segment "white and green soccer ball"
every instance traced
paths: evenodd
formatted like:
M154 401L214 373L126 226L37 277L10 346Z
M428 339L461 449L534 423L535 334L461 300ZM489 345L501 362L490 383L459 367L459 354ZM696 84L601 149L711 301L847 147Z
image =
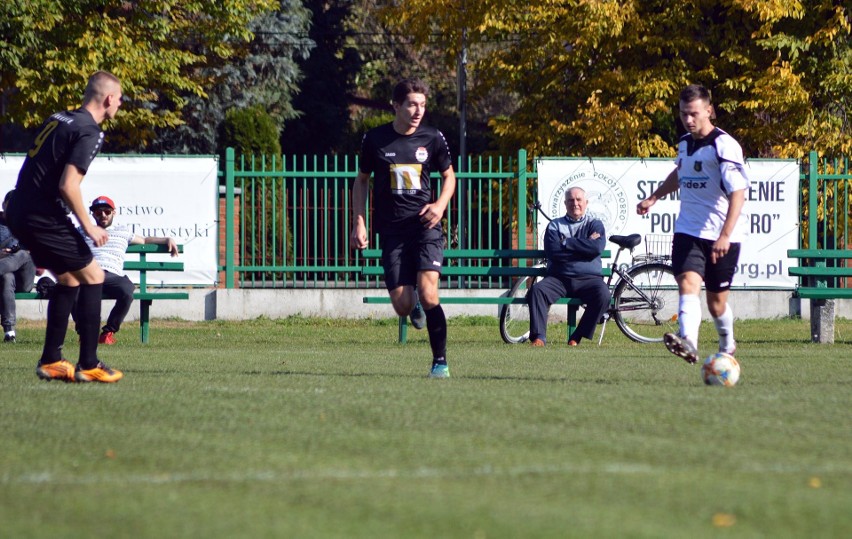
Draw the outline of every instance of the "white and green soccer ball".
M739 363L732 355L722 352L711 354L703 363L701 371L702 378L705 384L716 386L734 386L740 378L741 370Z

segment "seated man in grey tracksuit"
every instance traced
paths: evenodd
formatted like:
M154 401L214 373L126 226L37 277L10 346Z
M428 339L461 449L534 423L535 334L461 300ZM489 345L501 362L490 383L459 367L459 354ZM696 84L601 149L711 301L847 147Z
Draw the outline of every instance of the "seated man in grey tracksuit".
M577 327L569 337L569 346L577 346L583 337L589 339L593 337L596 325L608 308L610 297L609 289L602 278L602 265L601 256L606 244L604 225L600 220L586 215L588 203L585 191L577 186L568 190L565 195L566 215L550 222L545 233L544 248L548 262L548 275L530 289L527 296L530 312L530 341L533 346L545 346L548 313L550 306L558 299L564 297L579 298L586 306Z

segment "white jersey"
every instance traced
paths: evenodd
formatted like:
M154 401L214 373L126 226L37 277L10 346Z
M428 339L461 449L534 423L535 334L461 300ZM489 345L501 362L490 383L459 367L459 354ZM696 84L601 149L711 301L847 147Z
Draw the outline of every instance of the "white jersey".
M108 242L101 247L95 246L93 242L82 230L82 228L78 228L92 252L95 259L101 267L104 270L117 275L124 275L123 267L126 250L135 235L128 227L121 225L114 225L106 229L109 235Z
M735 191L749 189L749 180L746 175L742 148L735 139L718 127L705 138L697 140L688 134L681 138L678 147L677 165L680 199L680 211L675 226L675 232L715 241L722 231L729 206L728 196ZM741 243L746 237L748 220L745 212L741 212L730 239L731 243Z

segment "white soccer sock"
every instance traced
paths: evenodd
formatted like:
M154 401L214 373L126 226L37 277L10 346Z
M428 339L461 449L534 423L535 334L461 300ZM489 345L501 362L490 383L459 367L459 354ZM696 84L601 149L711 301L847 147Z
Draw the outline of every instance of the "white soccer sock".
M681 337L687 340L697 349L700 323L701 323L701 307L699 295L680 295L679 302L679 315L678 319L680 332Z
M730 307L726 302L726 307L724 313L719 317L713 319L719 336L719 350L723 352L730 353L734 351L736 347L736 344L734 338L734 330L733 326L734 318Z

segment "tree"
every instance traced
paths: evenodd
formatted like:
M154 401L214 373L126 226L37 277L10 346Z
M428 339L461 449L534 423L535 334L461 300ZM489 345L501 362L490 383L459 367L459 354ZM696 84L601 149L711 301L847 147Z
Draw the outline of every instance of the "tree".
M332 0L306 0L305 4L311 13L310 37L316 44L309 57L301 61L301 68L305 76L301 91L294 101L294 106L300 116L287 122L282 137L282 147L286 153L313 154L333 153L346 145L352 135L349 120L348 101L360 64L344 42L348 34L344 24L352 9L352 1Z
M6 0L0 4L0 91L3 101L3 122L25 127L37 126L49 113L78 105L88 76L99 69L111 71L122 80L124 93L131 98L115 121L107 149L143 145L152 139L155 129L176 127L183 122L182 111L189 95L204 97L213 79L200 68L233 58L252 37L249 23L278 6L276 0L222 0L215 2L189 2L182 0L83 0L72 2L53 0Z
M365 128L392 110L389 103L394 82L409 77L418 77L427 81L431 89L426 122L442 130L450 143L452 153L456 155L458 136L458 114L456 106L456 74L443 63L444 43L434 38L424 45L414 43L408 33L389 28L377 15L381 0L306 0L314 14L310 36L317 44L309 59L300 63L305 76L301 92L293 103L302 115L288 123L281 141L286 153L356 153ZM490 142L487 118L494 115L492 101L482 100L468 114L468 149L472 152L481 152L488 148ZM495 96L498 103L503 96Z
M214 64L198 67L196 77L212 81L206 89L206 95L187 94L182 116L185 122L179 126L159 129L151 149L159 153L221 153L227 144L217 138L222 123L229 110L260 106L267 112L278 133L282 130L286 121L299 116L291 104L298 92L302 76L297 60L307 57L314 44L307 36L311 13L297 0L280 0L278 10L261 15L250 23L249 28L253 35L251 41L234 43L236 54L228 59L220 59Z
M275 121L266 109L259 105L241 109L231 109L225 115L222 129L223 133L221 138L224 145L236 147L237 157L244 156L249 157L254 156L281 155L281 149L279 139L279 132Z
M468 59L476 84L470 99L480 100L499 92L517 100L517 106L507 114L490 121L504 151L524 147L536 154L611 156L672 156L678 131L675 115L678 91L689 82L702 83L713 91L720 125L737 136L749 157L798 157L814 147L827 154L852 153L852 54L850 10L837 0L734 0L722 3L708 0L688 0L675 3L667 0L528 0L521 5L514 0L397 0L382 10L383 19L390 27L405 31L425 45L434 31L440 32L446 45L445 64L454 64L462 29L467 27L470 44L481 47Z

